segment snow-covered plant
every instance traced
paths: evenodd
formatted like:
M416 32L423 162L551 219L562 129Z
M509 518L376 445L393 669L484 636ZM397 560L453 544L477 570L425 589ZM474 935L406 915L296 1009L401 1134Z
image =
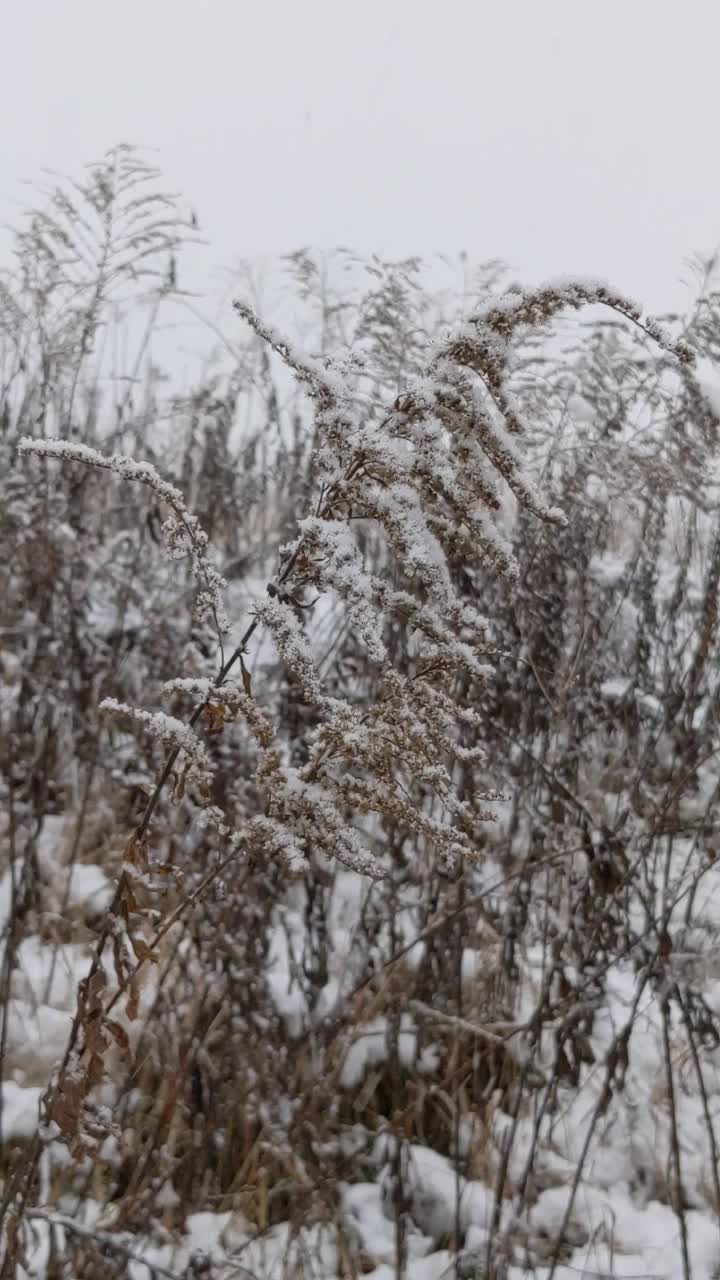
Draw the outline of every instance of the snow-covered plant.
M549 1070L544 1087L521 1077L535 1124L529 1130L516 1096L511 1140L495 1184L498 1198L512 1180L519 1215L533 1201L533 1184L562 1128L574 1175L554 1237L554 1263L583 1213L578 1202L623 1124L639 1134L623 1172L629 1182L648 1175L648 1128L638 1118L660 1089L665 1100L655 1133L664 1154L666 1187L653 1189L677 1213L678 1259L687 1248L689 1226L683 1201L698 1184L698 1165L683 1139L694 1107L702 1108L702 1162L712 1181L717 1141L711 1105L719 1024L706 977L714 967L711 915L715 890L717 775L717 587L719 570L715 486L718 423L711 371L680 371L643 343L629 344L624 329L598 321L584 340L559 358L545 355L543 401L544 423L535 460L551 490L561 494L569 523L552 534L521 516L513 538L521 572L516 597L509 603L488 575L471 584L486 593L499 646L519 660L499 663L495 680L482 690L483 743L490 752L506 754L513 801L505 823L487 842L484 866L516 870L493 923L499 937L507 991L529 1013L528 1026L528 1060ZM718 319L717 293L704 288L698 312L672 319L701 361L711 356ZM525 405L537 397L527 383L520 394ZM658 1069L646 1070L651 1044Z
M114 429L132 425L139 378L160 307L179 291L176 264L181 247L196 235L193 221L181 213L177 199L159 186L159 172L131 145L114 146L76 182L57 180L42 189L43 203L29 210L14 239L14 266L0 277L3 320L0 324L0 361L7 425L36 435L63 432L76 438L97 423L101 402L100 381L113 385L115 357L109 353L122 334L131 356L131 365L114 384Z
M288 673L321 714L302 770L289 770L278 750L266 752L260 766L274 818L287 825L289 842L296 848L297 826L309 848L324 848L357 868L358 833L339 814L393 816L438 847L447 863L474 851L477 820L454 796L453 761L463 756L458 725L473 712L456 704L452 694L458 678L487 679L492 642L487 621L454 587L448 563L461 557L466 567L488 563L512 580L517 565L490 514L500 508L496 472L522 507L546 521L563 522L559 510L547 504L523 472L517 438L523 434L520 413L507 381L511 344L516 332L548 320L563 308L603 302L644 327L658 343L687 364L691 355L685 343L674 344L653 321L643 324L639 310L600 285L570 282L494 301L439 344L422 374L389 404L370 405L349 392L334 364L299 353L241 303L235 308L286 362L314 405L318 447L316 456L317 500L315 513L299 519L297 537L284 548L276 580L268 585L268 601L258 605L241 643L226 660L221 635L227 628L219 594L223 579L206 559L206 538L176 492L148 465L120 457L106 459L95 451L63 441L22 439L20 450L109 468L148 484L173 513L164 528L173 556L190 551L194 568L205 584L198 605L215 615L220 642L220 668L214 685L219 695L233 667L240 662L258 625L268 628ZM413 635L413 673L386 672L384 693L374 710L325 696L303 626L301 612L315 606L306 593L338 596L370 660L382 671L386 657L381 628L398 617ZM387 557L380 573L365 570L354 524L373 524L382 530ZM438 796L443 818L429 823L412 794L418 781ZM322 815L314 830L312 813ZM365 855L362 869L374 865Z
M383 878L389 866L369 845L378 821L394 824L449 869L479 856L481 827L493 814L457 794L457 768L482 759L481 749L464 745L463 731L478 724L469 691L491 678L492 635L482 611L458 592L450 567L460 561L467 569L488 564L513 584L518 565L492 514L500 509L502 482L521 506L540 519L562 524L561 512L544 499L522 469L522 411L508 384L512 345L521 330L547 321L564 308L602 302L641 326L684 364L692 358L686 344L674 344L655 323L642 321L638 309L599 284L565 282L493 300L429 351L424 370L389 402L374 403L347 387L335 362L302 354L241 303L236 310L286 363L312 402L317 445L314 513L299 517L296 536L282 551L278 570L234 650L226 658L222 646L221 579L208 557L206 540L177 491L147 465L56 440L22 440L23 451L109 469L148 485L171 513L165 525L171 556L187 552L202 583L201 608L210 607L219 624L219 668L184 729L177 719L108 702L106 709L144 724L173 748L127 853L127 865L148 867L145 845L157 799L179 757L205 773L209 761L193 731L205 710L212 728L222 724L225 710L243 710L228 678L240 667L246 700L253 696L246 658L257 631L267 631L286 670L316 714L299 764L291 764L280 734L258 736L257 782L265 797L263 814L234 836L234 855L284 857L295 875L324 855L373 878ZM377 693L370 701L326 694L303 617L327 597L337 597L377 673ZM73 1142L88 1141L82 1119L86 1095L102 1075L102 994L94 983L92 1005L80 1005L70 1054L46 1101L47 1121ZM137 912L132 872L124 871L93 965L93 975L102 974L102 948ZM388 658L383 632L399 620L409 635L409 664L399 672ZM370 525L380 532L383 552L376 570L365 564L355 529ZM117 981L125 988L137 968L116 960ZM68 1079L83 1082L68 1093Z
M10 1044L26 940L41 953L63 923L46 846L34 837L49 815L72 814L71 862L98 849L83 832L86 811L95 816L116 882L78 998L70 1042L42 1103L43 1130L3 1173L8 1275L22 1260L23 1220L55 1249L58 1275L137 1256L140 1228L166 1243L193 1209L239 1207L261 1237L283 1222L300 1251L316 1221L331 1226L349 1268L382 1246L402 1270L414 1228L453 1250L476 1233L469 1267L499 1265L500 1253L559 1258L607 1132L647 1099L633 1057L652 1021L664 1079L682 1117L688 1074L699 1073L707 1106L713 1017L689 968L699 964L714 791L713 592L720 562L702 506L715 417L690 362L717 342L710 293L678 343L607 287L582 280L500 293L494 265L450 298L428 295L418 261L384 262L299 252L286 263L303 313L298 345L242 303L232 373L213 371L189 396L160 398L160 380L142 360L106 401L92 391L106 325L134 278L104 269L95 311L89 270L80 316L58 282L57 312L23 333L24 358L3 407L8 475L6 597L12 601L3 689L2 795L11 801L11 911L1 997ZM177 292L176 266L160 231L153 275L136 283L144 304ZM560 351L546 334L561 309L593 308L576 346ZM534 1212L539 1188L558 1173L568 1193L552 1229ZM666 1117L673 1205L689 1178ZM58 1210L59 1195L84 1205L93 1182L90 1227ZM379 1201L373 1230L354 1211L363 1196ZM14 879L20 830L29 832L23 875ZM679 537L678 574L667 577L668 550Z

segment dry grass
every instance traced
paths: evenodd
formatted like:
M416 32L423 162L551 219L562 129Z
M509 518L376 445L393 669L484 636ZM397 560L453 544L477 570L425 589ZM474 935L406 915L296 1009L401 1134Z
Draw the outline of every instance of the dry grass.
M576 1191L605 1118L621 1109L645 1000L665 1011L668 1052L646 1098L665 1119L653 1193L684 1215L689 1201L673 1118L700 1091L714 1144L707 1089L718 1029L701 987L714 955L702 887L714 870L717 620L720 543L701 473L716 444L716 424L679 347L651 324L638 345L600 325L537 379L536 348L523 346L525 324L544 325L561 305L600 301L628 319L622 299L583 290L515 295L484 312L484 326L427 361L427 340L441 318L422 291L418 263L389 263L338 310L325 299L318 350L333 351L344 337L375 373L345 368L347 403L323 364L307 363L244 307L255 333L239 345L237 364L163 404L150 372L138 405L146 337L134 381L105 378L100 352L120 289L154 321L176 293L167 266L189 232L178 217L151 244L141 281L113 258L108 209L126 213L130 178L156 181L122 150L92 173L82 197L96 221L96 257L73 257L81 305L71 307L47 246L69 223L60 195L20 232L22 273L3 292L1 461L7 470L7 501L0 517L4 714L0 744L2 870L13 867L13 908L5 936L0 1047L5 1081L21 1068L7 1016L23 938L51 949L86 943L93 974L80 994L70 1049L47 1100L73 1161L37 1141L5 1144L1 1172L5 1213L59 1211L67 1194L98 1201L108 1230L179 1234L192 1211L227 1212L252 1235L289 1222L292 1239L321 1222L335 1239L341 1275L356 1276L375 1266L342 1210L342 1185L396 1177L410 1148L426 1147L496 1194L486 1273L516 1246L553 1267L589 1235L571 1198L561 1231L542 1241L526 1215L552 1180L562 1117L582 1097L587 1143L573 1173ZM176 692L172 710L200 727L208 771L184 774L157 738L98 715L105 696L142 708L159 705L166 680L206 678L217 656L218 613L192 618L194 580L212 588L200 525L210 533L239 614L270 580L274 591L262 614L280 653L248 652L260 621L219 666L237 689ZM435 407L456 473L453 487L424 461L412 475L429 525L446 552L456 613L429 622L434 573L408 575L403 531L388 515L395 455L350 437L350 408L385 405L397 454L431 419L414 377L445 376ZM191 507L195 575L163 556L159 484L148 493L82 467L19 457L20 437L52 435L59 424L74 443L164 463ZM353 592L313 524L284 559L277 555L307 513L358 529L359 565L372 578L372 617L348 622ZM509 550L476 521L477 498L500 508L478 442L524 509L510 527L518 584L508 587ZM104 916L62 897L71 868L98 864L118 887ZM77 1234L58 1249L55 1277L107 1274L108 1243ZM453 657L452 643L478 600L494 625L490 640L477 624L471 638L495 667L491 679ZM548 500L527 485L512 453L494 437L500 412L512 439L521 425ZM631 1018L605 1034L612 974L624 965L635 975ZM685 335L699 349L716 342L717 297L708 290ZM567 433L570 390L593 407L588 448ZM334 790L334 828L309 785L304 809L288 779L291 771ZM400 1269L412 1216L399 1189L391 1207ZM305 838L305 862L270 842L268 821ZM294 257L295 282L312 299L320 278L314 258ZM366 840L368 877L356 892L349 832ZM47 863L42 824L58 814L68 819ZM362 646L379 616L387 660L369 659ZM718 1210L717 1175L706 1173L692 1193ZM315 652L333 709L314 696L316 670L298 645ZM268 345L310 394L307 411ZM370 1037L378 1048L356 1072L351 1057ZM464 1247L460 1220L434 1246ZM422 632L438 648L432 663L417 659ZM395 1144L397 1167L377 1157L379 1139ZM570 518L560 529L550 504L558 491ZM6 1248L0 1277L11 1277L21 1253ZM160 418L175 449L158 459ZM510 1235L501 1231L501 1205L516 1213ZM17 298L29 303L18 338ZM491 799L500 778L511 800ZM637 420L653 424L638 447Z

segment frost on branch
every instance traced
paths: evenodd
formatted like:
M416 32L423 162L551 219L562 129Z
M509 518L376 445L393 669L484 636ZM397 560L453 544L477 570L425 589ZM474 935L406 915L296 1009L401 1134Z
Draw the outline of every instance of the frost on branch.
M306 698L313 701L322 697L322 688L313 658L302 630L289 604L276 598L272 598L256 607L255 615L258 621L269 629L276 648L283 660L287 670L297 679Z
M368 364L305 355L243 303L235 306L262 343L280 357L309 398L313 410L315 491L311 511L295 511L295 537L284 549L266 597L254 604L244 640L213 678L178 678L165 684L165 693L195 702L189 727L176 717L137 711L109 700L104 707L143 725L206 780L211 761L194 726L217 736L230 721L244 720L256 742L257 782L266 796L268 851L284 849L292 866L320 851L370 876L382 874L382 858L368 851L375 832L389 824L448 865L477 856L494 794L469 783L479 759L469 741L478 686L491 678L495 648L490 623L458 581L489 565L511 585L518 568L500 518L507 497L540 520L562 526L565 517L542 493L524 469L522 411L512 388L513 345L524 330L546 326L564 308L603 304L632 323L684 364L692 359L688 348L672 340L634 304L597 282L568 281L494 298L454 330L428 346L427 359L399 394L381 397L382 380ZM228 625L221 598L225 583L211 562L206 535L181 494L148 464L65 441L23 438L20 451L94 466L148 486L170 511L162 530L170 557L188 556L199 585L198 612L213 615L220 640ZM245 644L258 630L268 633L296 697L308 708L300 735L260 707L244 662ZM329 609L338 613L368 661L352 690L326 684L315 620ZM242 690L231 679L235 665L242 669Z
M269 747L273 739L274 731L272 724L253 697L244 689L240 689L232 680L226 680L220 685L208 678L176 678L164 683L162 690L166 695L189 694L195 702L204 705L210 730L220 730L227 723L241 718L246 722L259 745L265 748Z
M20 439L18 447L20 453L82 464L111 472L126 480L146 485L171 511L162 528L168 554L175 560L189 556L192 571L200 587L195 606L196 617L211 616L220 637L229 627L222 595L227 584L211 562L209 555L208 538L197 519L188 509L181 491L161 477L153 465L145 461L137 461L125 455L106 455L95 449L82 444L60 439L41 439L26 436Z
M255 326L282 353L310 400L310 416L297 412L300 463L290 482L271 480L259 535L285 542L277 560L263 543L257 582L271 580L247 618L237 619L237 650L217 670L183 627L170 627L179 646L154 644L151 664L136 659L104 669L118 697L102 705L166 755L156 790L176 800L183 777L207 779L211 760L211 795L192 787L180 811L156 802L128 736L102 743L132 789L119 826L151 796L138 834L127 845L105 950L112 951L119 986L84 1005L83 1027L100 1027L107 1042L108 1072L79 1078L89 1096L100 1085L124 1124L125 1084L136 1077L141 1056L126 1059L113 1079L125 1025L134 1055L141 988L132 986L138 965L163 960L157 1061L138 1092L138 1128L118 1137L138 1165L135 1135L149 1132L145 1096L158 1078L156 1114L209 1138L207 1164L185 1185L186 1139L142 1158L144 1184L123 1195L124 1167L108 1166L126 1221L179 1199L186 1207L200 1184L202 1197L226 1194L215 1162L214 1136L244 1131L255 1145L260 1120L263 1158L277 1139L279 1164L270 1166L269 1183L294 1182L296 1167L338 1184L349 1172L345 1154L326 1156L350 1112L326 1106L339 1065L337 1044L350 1052L380 1029L378 1060L362 1083L362 1100L348 1099L366 1136L404 1114L406 1098L419 1128L437 1117L414 1105L417 1097L453 1097L464 1063L479 1067L477 1117L503 1121L479 1136L485 1179L504 1208L516 1209L495 1179L510 1110L518 1119L507 1190L522 1186L523 1164L539 1149L531 1130L539 1116L550 1141L571 1087L579 1107L616 1087L603 1077L605 1010L593 1031L592 1018L620 975L611 1021L627 993L626 975L611 971L632 948L650 981L673 970L683 982L688 930L671 921L673 956L642 898L624 926L633 872L602 824L628 769L629 734L657 743L663 680L674 665L643 656L638 644L638 716L626 715L633 692L619 683L629 637L618 627L617 646L594 645L608 611L609 590L596 578L606 512L588 527L582 468L575 486L558 489L584 517L556 536L560 516L543 482L534 485L526 469L526 424L535 449L570 379L560 362L557 402L531 392L534 358L514 345L528 323L545 325L559 306L599 301L590 286L497 298L424 353L409 324L396 335L415 344L407 373L393 378L391 358L342 363L301 356L275 332ZM644 848L647 813L662 813L662 781L628 794L628 848ZM72 1097L76 1056L48 1113L68 1130L98 1122ZM713 626L717 575L701 612L678 619L676 654ZM252 519L222 541L230 520L215 522L228 563L253 563ZM193 554L177 493L165 491L173 521L165 528L172 554ZM705 696L694 665L677 664L689 725ZM439 1131L444 1148L463 1157L454 1107ZM133 711L139 689L156 691L171 715ZM507 825L489 826L509 776L515 801ZM672 748L684 768L688 750L679 734L657 748L658 777ZM437 1060L419 1094L420 1040ZM403 1008L412 1007L415 1046L406 1058ZM237 1064L249 1066L251 1086L237 1103ZM119 474L143 482L147 469L126 459ZM599 576L633 579L616 558ZM616 709L604 719L603 702L624 702L619 744ZM208 499L188 465L183 488ZM638 386L647 385L647 343L643 339ZM637 324L639 311L615 301L614 311ZM515 592L513 552L519 555L523 592ZM533 517L508 528L517 504ZM622 1117L619 1071L612 1118ZM682 427L683 409L659 418ZM491 1047L493 1062L475 1052L478 1041ZM657 602L651 578L645 617ZM583 694L595 684L600 696L588 705Z
M144 727L150 736L158 740L166 747L184 753L191 767L191 776L199 782L207 782L209 776L210 762L206 749L191 728L181 720L161 712L148 712L128 705L111 698L106 698L100 704L100 710L119 719L126 719Z
M426 366L392 402L378 403L372 370L365 368L351 384L341 363L306 355L240 302L235 310L285 363L313 403L319 492L315 513L298 520L296 539L284 549L280 575L254 616L269 630L281 660L314 711L314 727L307 735L304 764L291 771L275 750L267 754L261 768L274 823L358 870L357 834L387 824L410 835L418 849L429 848L447 867L478 854L481 824L492 818L491 793L458 799L458 770L479 763L463 732L473 716L473 685L492 676L493 635L486 619L457 588L458 572L489 565L510 582L518 575L513 552L498 522L505 488L519 506L546 523L563 525L565 516L539 490L523 467L523 416L511 386L513 342L526 329L543 327L562 310L602 304L625 318L684 364L692 360L690 349L673 341L635 305L603 284L590 281L564 281L494 299L429 351ZM328 696L322 687L312 641L312 608L323 596L335 601L380 678L381 694L356 690L352 698ZM388 634L399 625L406 639L399 653L389 657Z

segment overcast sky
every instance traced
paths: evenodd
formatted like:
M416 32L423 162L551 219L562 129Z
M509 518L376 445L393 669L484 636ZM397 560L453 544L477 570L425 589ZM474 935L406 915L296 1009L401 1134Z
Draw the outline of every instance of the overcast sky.
M467 251L474 258L503 257L528 282L557 272L601 275L656 308L679 301L683 258L693 250L711 250L720 238L720 0L285 0L3 0L0 89L0 215L11 222L27 198L19 182L46 166L72 172L119 140L153 146L170 182L196 207L217 264L308 244L398 254Z

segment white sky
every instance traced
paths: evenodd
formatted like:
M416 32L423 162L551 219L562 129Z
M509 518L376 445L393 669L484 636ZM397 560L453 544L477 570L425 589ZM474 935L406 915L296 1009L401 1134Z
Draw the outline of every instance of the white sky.
M720 0L320 0L2 0L2 50L0 54L0 220L12 222L28 197L18 180L37 176L43 166L72 172L119 140L152 145L170 183L196 207L217 265L309 244L326 249L341 242L361 250L401 255L466 249L472 258L501 257L527 282L560 272L602 275L656 309L683 299L678 283L685 255L720 242Z

